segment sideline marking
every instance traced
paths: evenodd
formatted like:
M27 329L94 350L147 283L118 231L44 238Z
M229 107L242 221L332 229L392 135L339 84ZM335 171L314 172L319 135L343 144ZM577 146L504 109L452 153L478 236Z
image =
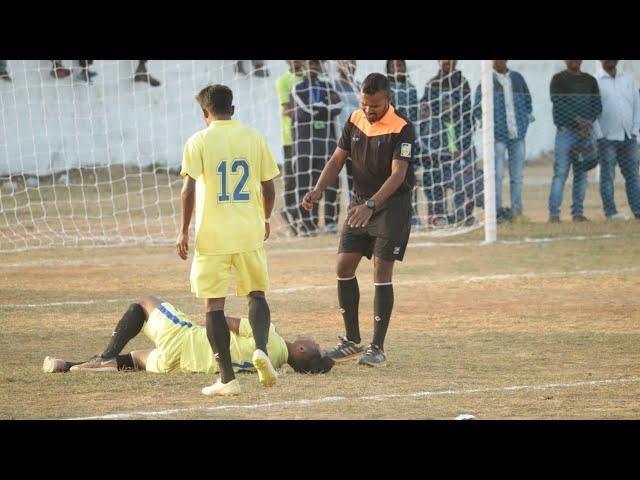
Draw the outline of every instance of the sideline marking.
M458 248L475 246L508 245L547 243L562 241L580 241L598 239L620 238L620 235L606 234L593 236L554 237L532 238L528 237L518 240L498 240L493 244L489 244L483 241L463 242L425 242L409 243L409 247L414 248ZM0 268L43 267L51 267L73 265L93 265L97 266L120 265L132 265L131 260L118 260L111 257L104 258L94 258L90 260L47 260L13 263L0 264ZM273 249L266 250L269 255L273 254L277 255L282 254L300 253L325 252L337 252L337 246L331 247L311 247L309 248ZM112 246L115 248L122 246Z
M556 383L533 385L523 385L503 387L482 388L455 390L427 391L404 394L389 394L355 397L332 396L313 399L305 399L277 402L250 404L221 405L208 407L182 408L154 411L145 411L109 414L98 416L67 418L69 420L126 419L137 416L149 417L201 411L214 411L238 409L254 410L264 408L285 407L347 401L364 401L368 400L379 401L401 398L415 398L484 393L514 392L532 390L540 390L556 388L566 388L584 386L594 386L627 383L640 381L640 377L633 377L625 379L618 379L583 381L567 383Z
M394 285L411 285L465 282L471 283L487 281L495 281L516 279L523 278L548 278L568 276L578 276L601 275L613 273L629 273L640 272L640 267L629 267L620 269L598 270L561 271L542 273L536 273L532 272L513 274L496 274L480 276L462 276L438 279L429 279L401 280L393 281ZM105 299L81 301L65 301L46 303L16 304L0 304L0 309L5 308L34 308L71 305L87 305L105 303L130 302L131 298L120 298L118 299ZM323 285L319 286L305 286L269 290L270 295L280 295L294 293L309 290L323 290L336 288L335 285ZM193 295L177 295L172 298L193 298ZM366 284L361 287L361 290L370 290L372 285Z

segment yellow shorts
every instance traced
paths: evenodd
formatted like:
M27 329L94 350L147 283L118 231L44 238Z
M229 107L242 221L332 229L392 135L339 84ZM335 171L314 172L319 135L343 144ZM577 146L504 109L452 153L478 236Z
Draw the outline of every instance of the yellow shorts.
M166 301L160 305L150 313L149 317L143 328L143 332L157 347L149 354L146 364L146 370L155 373L166 373L180 369L180 363L185 339L188 335L190 330L194 327L184 313Z
M219 255L201 255L196 252L192 265L190 278L192 291L200 298L222 298L227 296L231 278L231 268L235 266L236 274L236 296L245 296L254 291L267 291L269 287L266 253L263 247L253 251L235 254Z

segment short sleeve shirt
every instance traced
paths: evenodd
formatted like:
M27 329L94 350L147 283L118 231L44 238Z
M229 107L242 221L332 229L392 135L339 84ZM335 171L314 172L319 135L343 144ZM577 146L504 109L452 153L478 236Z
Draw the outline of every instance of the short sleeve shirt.
M391 175L392 160L401 160L413 163L413 148L415 137L413 125L408 118L395 110L393 106L389 106L387 113L377 122L371 125L362 109L353 112L346 123L338 147L350 152L354 185L355 196L365 199L374 195ZM410 164L402 185L394 192L393 196L411 191L415 183L415 174Z
M283 114L284 108L282 105L290 102L292 89L296 83L300 82L304 77L301 75L294 75L291 71L287 70L276 82L276 89L280 105L281 123L281 139L284 146L289 146L293 144L292 127L292 121L291 117Z
M268 145L262 134L233 120L213 121L209 127L193 135L185 144L181 175L188 175L196 181L195 224L196 235L195 244L196 252L203 255L220 255L253 251L263 246L265 221L262 197L261 183L279 175L279 169Z

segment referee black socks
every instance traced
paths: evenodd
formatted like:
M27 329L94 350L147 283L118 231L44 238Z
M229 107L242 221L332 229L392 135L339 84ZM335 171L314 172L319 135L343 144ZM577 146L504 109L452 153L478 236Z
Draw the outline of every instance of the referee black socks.
M223 310L207 312L206 317L206 330L208 339L219 367L221 382L227 383L235 378L230 353L230 331L225 319L225 315Z
M103 353L101 354L102 358L112 358L118 355L130 340L136 336L141 330L145 321L145 313L143 308L138 304L133 303L129 308L118 323L113 333L109 344Z
M393 283L383 283L381 284L375 284L374 309L374 334L372 343L384 351L384 341L389 324L394 302Z
M358 308L359 308L360 294L357 278L355 276L349 279L342 279L338 278L338 298L340 307L344 322L347 339L358 344L361 342L359 327Z
M249 314L248 319L251 327L256 348L261 350L268 355L267 346L270 327L270 310L266 298L262 295L253 295L249 297Z

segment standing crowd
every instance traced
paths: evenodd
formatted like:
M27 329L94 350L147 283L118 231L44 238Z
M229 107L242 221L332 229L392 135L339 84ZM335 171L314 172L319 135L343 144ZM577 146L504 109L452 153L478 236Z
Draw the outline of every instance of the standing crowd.
M618 163L625 180L626 193L631 211L636 218L640 218L640 182L638 172L637 135L640 128L640 94L634 79L617 68L618 60L603 60L597 78L581 70L581 60L565 60L566 69L553 76L550 83L550 97L556 131L554 165L548 204L549 222L559 223L564 188L569 172L573 170L571 217L576 222L588 221L583 210L588 171L600 164L600 192L606 217L610 220L626 220L630 216L618 212L614 199L615 167ZM412 226L422 226L421 218L426 218L428 228L475 225L474 208L484 206L483 173L473 140L474 133L482 124L482 97L480 84L473 94L469 83L457 66L457 60L438 60L438 74L427 81L421 97L408 72L406 60L387 60L385 73L388 80L391 102L395 109L411 121L415 130L415 160L412 165L418 179L412 194ZM302 200L319 177L334 148L351 112L359 107L360 82L355 79L357 64L355 60L338 60L336 79L330 80L322 60L286 60L289 68L275 83L281 110L281 133L284 155L284 207L281 214L293 236L313 236L322 230L318 205L308 212L301 208ZM493 101L494 117L496 208L498 222L530 222L524 211L522 198L527 132L534 119L531 94L523 74L509 68L507 60L493 60ZM347 188L352 199L352 163L348 158L344 174L327 188L323 199L324 233L336 233L341 188ZM506 169L509 175L509 204L503 201L503 183ZM424 191L427 212L418 212L418 188Z

